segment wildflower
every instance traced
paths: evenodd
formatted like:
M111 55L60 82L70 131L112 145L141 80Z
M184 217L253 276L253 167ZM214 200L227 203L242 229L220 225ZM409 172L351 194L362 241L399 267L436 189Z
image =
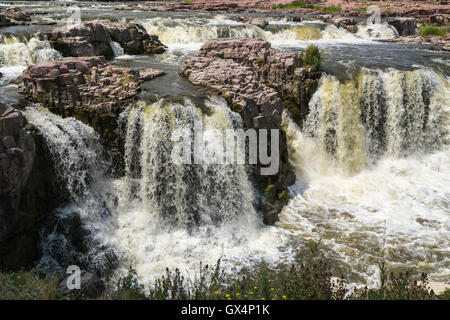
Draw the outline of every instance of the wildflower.
M217 290L213 293L216 295L220 294L219 293Z
M251 295L253 295L255 293L252 291L248 293Z
M238 291L236 294L236 296L239 296L240 295Z
M283 299L287 299L287 298L284 294L282 297Z
M231 300L230 296L229 298L228 296L227 300Z
M274 288L270 288L271 291L274 291Z
M215 285L217 283L214 281L212 281L212 285Z
M226 294L225 297L229 298L231 296L228 294Z
M278 296L276 295L274 295L274 298L278 298Z
M255 291L257 288L257 286L254 286Z
M264 296L263 298L262 296L261 300L265 300Z

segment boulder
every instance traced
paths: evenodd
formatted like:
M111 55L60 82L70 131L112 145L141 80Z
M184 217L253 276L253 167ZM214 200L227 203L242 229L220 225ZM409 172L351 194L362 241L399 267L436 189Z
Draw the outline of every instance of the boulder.
M417 20L414 18L395 17L397 18L392 18L388 20L388 23L396 28L400 36L406 36L415 35L416 33L417 24Z
M29 13L23 12L20 8L16 7L11 7L6 9L6 14L8 17L10 19L16 22L27 22L31 21L31 17L30 19L31 14Z
M95 21L71 26L59 27L54 29L47 35L55 49L61 52L65 57L98 56L104 56L107 58L113 58L114 54L110 44L113 41L119 43L127 54L139 54L146 53L150 54L157 53L163 53L166 47L158 40L157 36L150 36L140 24L115 23L106 21L97 20Z
M62 53L63 56L72 56L76 57L85 56L104 56L111 59L114 55L113 51L110 45L111 39L109 33L103 25L104 24L92 22L83 24L54 28L48 36L54 48Z
M69 289L68 281L72 280L70 275L61 280L58 286L57 290L64 298L71 299L79 300L90 299L95 299L100 297L104 291L105 287L101 279L96 276L96 275L86 271L81 271L80 278L80 289Z

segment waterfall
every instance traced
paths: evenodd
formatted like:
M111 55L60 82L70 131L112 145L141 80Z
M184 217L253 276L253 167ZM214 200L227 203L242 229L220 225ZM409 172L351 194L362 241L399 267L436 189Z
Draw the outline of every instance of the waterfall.
M0 67L26 66L32 64L51 61L62 57L60 53L52 48L49 42L45 40L40 40L36 37L32 37L29 39L12 36L7 36L0 34Z
M147 284L164 273L166 268L178 268L183 272L195 270L200 262L211 264L222 258L224 268L231 273L239 261L239 267L249 266L263 258L270 262L279 259L281 254L277 249L279 239L273 227L265 227L253 206L254 195L245 164L221 164L210 161L210 156L220 152L229 139L226 135L219 135L222 131L242 128L242 121L239 115L230 111L224 99L213 96L198 106L188 99L166 98L150 105L141 101L129 107L120 118L126 122L124 126L125 152L125 176L117 179L107 175L108 161L104 158L98 135L91 128L72 118L62 118L36 105L26 109L26 118L42 132L51 155L55 162L58 176L70 195L70 201L54 211L56 219L44 233L42 244L43 257L39 263L44 270L58 271L70 264L78 264L87 269L103 275L114 269L113 277L123 276L131 264L136 269L142 282ZM202 150L206 156L201 163L177 164L171 160L176 141L173 134L177 132L188 134L199 126L203 131ZM80 217L81 231L87 238L87 242L81 249L74 244L72 226L78 215ZM237 147L234 152L242 152Z
M290 160L297 172L297 182L293 189L300 191L283 210L278 226L287 233L302 239L312 239L319 242L327 258L335 262L341 272L348 273L356 283L365 283L372 286L377 285L376 265L385 260L393 270L404 270L405 266L414 266L415 271L428 273L431 278L437 281L447 281L450 267L447 253L450 246L449 230L450 156L449 150L450 128L450 105L448 100L449 80L429 69L406 71L388 69L384 70L364 70L354 79L341 82L333 76L321 77L319 88L310 101L310 114L301 128L285 113L283 117L283 126L287 136Z
M108 183L107 172L110 165L102 146L99 135L92 128L73 118L63 118L52 113L47 109L37 104L34 104L26 108L25 113L27 120L35 125L42 134L51 157L57 177L58 185L63 188L59 193L64 194L69 202L56 209L53 215L55 219L49 222L48 230L42 235L41 243L42 257L38 267L47 272L60 272L62 268L71 264L82 264L92 270L101 273L110 268L115 254L104 240L102 231L110 214L109 210L105 205L108 191L106 187ZM76 248L70 237L84 232L87 236L87 248ZM82 225L74 229L70 229L71 224L79 219Z

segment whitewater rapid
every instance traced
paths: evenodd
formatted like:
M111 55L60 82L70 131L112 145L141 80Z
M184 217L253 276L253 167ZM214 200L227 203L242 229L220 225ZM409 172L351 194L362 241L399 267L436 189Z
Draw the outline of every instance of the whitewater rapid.
M433 71L424 69L405 72L394 70L362 73L357 81L342 83L332 76L324 77L310 104L311 110L304 129L300 129L286 114L283 121L288 138L291 162L296 167L297 183L291 189L299 191L283 210L277 227L306 241L318 241L327 258L338 263L343 273L351 273L355 282L366 282L370 285L378 285L378 264L385 261L391 269L401 271L410 268L418 272L427 272L432 279L445 282L450 280L450 153L449 142L450 108L448 98L449 81Z

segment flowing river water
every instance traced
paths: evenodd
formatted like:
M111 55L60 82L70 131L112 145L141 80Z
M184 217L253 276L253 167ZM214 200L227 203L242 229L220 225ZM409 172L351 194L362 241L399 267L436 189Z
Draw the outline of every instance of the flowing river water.
M301 260L304 249L318 243L326 258L353 283L377 285L377 265L384 259L393 270L413 269L420 272L427 272L432 280L449 283L450 279L450 137L449 53L435 52L425 45L387 43L378 40L397 38L397 30L386 24L367 26L361 24L354 34L330 24L307 18L302 22L293 22L290 17L270 15L266 29L240 22L238 14L161 13L113 9L121 4L98 3L90 7L82 6L81 19L106 18L139 22L169 47L165 54L153 56L126 56L117 44L112 44L116 57L111 63L134 68L153 67L165 71L167 75L144 84L140 102L128 107L121 116L120 131L125 143L125 175L120 178L108 177L109 161L95 132L89 127L71 118L62 119L38 105L27 105L9 81L30 64L53 60L61 56L44 40L39 40L35 33L46 31L55 26L9 27L0 29L0 97L3 102L24 104L27 119L41 129L57 167L58 176L65 184L71 200L55 211L62 217L78 212L91 242L85 259L92 269L103 271L116 262L118 276L132 264L145 284L169 268L180 268L182 272L195 269L200 261L211 264L221 257L228 273L264 260L275 266L278 262L291 263ZM290 160L296 171L297 181L290 189L292 199L282 212L278 223L272 227L264 226L253 206L256 196L246 166L199 164L187 168L170 162L171 142L169 132L179 129L191 130L197 120L210 129L238 129L242 127L240 117L229 109L225 101L191 84L178 74L180 62L192 55L210 38L262 38L280 50L299 51L312 42L321 48L324 59L320 84L310 103L310 112L301 129L292 121L287 113L283 115L283 127L287 134ZM51 270L58 269L61 260L71 264L77 254L64 238L53 232L42 239L43 255L40 263ZM23 7L63 25L68 17L67 8L34 2ZM206 144L213 149L219 145L216 137L210 137ZM159 102L149 97L157 94Z

